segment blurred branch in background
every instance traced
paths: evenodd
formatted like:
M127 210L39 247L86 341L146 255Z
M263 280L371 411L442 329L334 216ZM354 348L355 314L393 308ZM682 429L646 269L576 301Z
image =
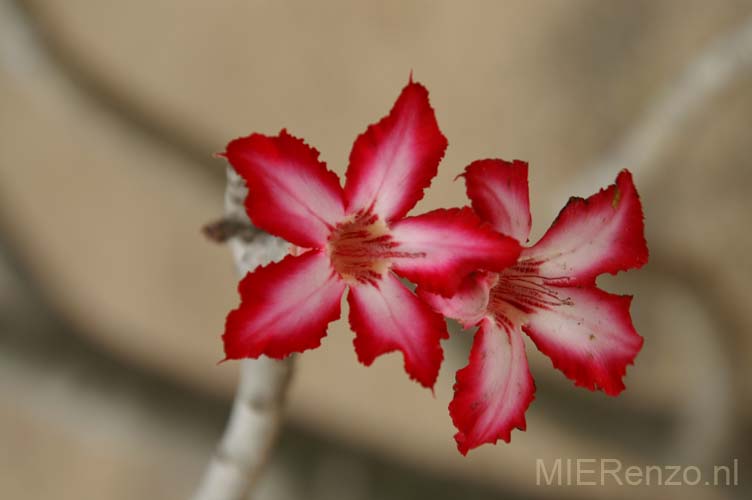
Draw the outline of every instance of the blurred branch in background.
M67 51L65 46L51 41L44 19L37 11L42 6L36 2L25 0L0 0L0 20L2 45L0 52L3 62L14 77L22 80L32 88L36 87L39 97L46 93L38 87L49 87L51 82L34 81L42 72L55 78L55 86L62 85L80 95L84 95L89 104L94 104L103 111L115 117L132 132L148 142L158 143L161 148L184 160L185 167L198 171L210 182L223 182L222 170L214 168L216 164L211 157L212 143L205 137L190 133L186 128L177 126L173 120L165 120L159 110L131 97L124 88L104 84L85 62Z
M298 360L303 376L292 384L313 397L295 399L292 417L258 499L498 498L500 491L513 498L632 498L636 490L534 488L534 458L549 453L573 456L629 456L634 461L719 461L749 451L748 344L744 345L747 287L729 288L735 276L744 282L746 253L730 256L728 241L744 241L748 216L719 224L719 205L749 207L737 191L712 198L696 214L666 188L666 177L690 177L684 168L657 162L673 142L696 144L703 138L681 132L687 123L706 116L732 124L749 123L723 108L721 96L749 66L749 24L714 12L735 12L731 1L708 7L704 17L669 2L572 2L557 11L557 2L500 2L473 9L436 1L431 10L405 8L402 2L307 10L283 2L218 8L192 10L182 2L103 3L0 0L0 68L2 149L0 159L0 225L13 256L5 282L0 268L3 388L8 404L0 408L6 457L0 468L0 496L12 498L186 498L219 429L230 385L216 375L230 369L214 367L219 330L225 304L215 298L233 282L230 270L217 279L226 256L198 253L197 226L218 209L222 174L210 158L213 138L279 119L292 120L337 147L356 121L346 110L368 99L365 109L393 89L396 74L420 61L420 72L437 85L434 98L451 104L441 123L499 154L542 152L562 161L536 164L542 182L532 186L540 201L560 207L568 194L585 194L612 182L617 169L632 168L649 213L651 264L619 292L636 293L635 308L647 349L630 372L626 397L608 401L543 375L527 433L515 433L512 444L484 450L463 463L456 460L440 388L433 414L411 404L415 397L404 380L366 378L351 356L349 332L333 332L322 352ZM620 99L645 111L620 147L595 162L561 193L544 182L574 164L568 144L557 145L549 130L564 130L568 140L597 127L610 143L620 144L612 115L627 116ZM547 97L556 94L568 100L571 82L545 64L554 58L566 65L579 60L592 90L608 85L618 90L599 95L599 114L559 112ZM715 132L730 139L707 149L729 160L729 146L745 152L734 169L711 171L742 189L748 164L748 128ZM744 498L749 489L706 490L690 490L685 498ZM525 151L525 137L542 125L529 119L536 98L545 121L561 128L546 128ZM656 100L647 59L670 69L653 80L670 82ZM469 158L457 140L444 163L447 170ZM695 219L707 211L711 223L692 220L692 236L667 206ZM519 20L524 29L488 30L506 15ZM624 54L636 73L628 76L606 59ZM640 88L630 95L594 69L597 63L604 73ZM581 157L609 149L601 142L584 140ZM472 101L471 85L481 94L497 96L498 106ZM661 53L687 65L677 80ZM583 42L568 54L566 42L586 32ZM664 498L667 490L644 491L644 498ZM271 39L280 40L273 50L255 51ZM556 33L543 45L535 32ZM647 43L654 58L633 47ZM460 357L450 344L447 361ZM78 477L97 478L80 487ZM207 103L187 111L184 103ZM713 244L690 245L693 237ZM603 47L600 59L587 51ZM37 286L25 295L22 283Z
M584 168L582 172L572 183L562 187L561 192L555 199L560 200L572 195L584 195L611 183L621 169L629 168L642 185L652 184L656 175L655 170L662 153L686 130L686 125L725 90L739 78L752 71L752 18L747 18L729 32L721 34L691 61L678 77L667 85L662 94L648 106L641 120L620 140L616 141L616 147L594 162Z
M0 491L2 498L37 500L51 498L66 500L94 499L125 500L140 498L187 500L227 415L227 400L222 397L211 398L169 381L158 374L140 370L80 336L39 298L43 295L25 275L18 273L19 264L7 251L7 244L0 236L0 389L5 401L0 407L0 431L4 450L0 457ZM496 491L432 478L422 472L363 456L361 452L287 426L253 498L261 500L367 500L371 498L409 498L418 489L434 498L456 498L466 494L477 500L497 499Z

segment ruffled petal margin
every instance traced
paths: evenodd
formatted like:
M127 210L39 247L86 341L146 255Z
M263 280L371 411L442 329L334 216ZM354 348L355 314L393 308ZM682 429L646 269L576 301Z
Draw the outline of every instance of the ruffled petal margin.
M326 333L328 324L340 317L340 304L345 285L331 269L328 258L320 252L310 251L300 256L289 255L279 262L260 267L248 274L238 285L242 304L228 315L223 337L226 359L254 358L263 355L279 359L293 353L318 347Z
M463 176L465 178L467 195L472 202L472 207L481 219L491 224L498 232L511 237L523 244L527 242L531 227L531 215L529 205L528 172L528 163L518 160L510 162L499 159L486 159L475 161L467 167Z
M279 135L273 137L256 134L229 142L224 155L248 185L249 193L246 199L246 209L253 223L260 228L302 247L314 248L323 246L332 228L344 218L344 207L342 190L337 176L326 168L325 164L318 159L318 151L282 130Z
M520 245L513 239L495 232L490 226L482 223L469 207L464 208L440 209L419 216L406 218L392 224L392 236L398 244L395 249L401 256L392 260L392 270L429 291L435 292L448 296L456 292L463 279L476 270L500 271L516 262L521 250Z
M623 380L628 365L632 364L643 344L643 339L635 330L629 312L632 296L613 295L596 288L557 288L556 291L566 304L537 309L529 315L523 330L532 338L538 349L551 359L554 367L560 370L577 385L593 390L600 388L608 395L617 396L625 387Z
M379 122L372 125L356 139L351 152L344 191L348 213L372 211L386 221L396 220L404 216L423 196L423 190L430 185L447 146L447 140L439 129L434 112L430 105L426 88L411 80L403 90L389 114Z
M534 398L535 385L528 367L523 337L519 328L506 329L487 316L482 321L474 340L468 365L457 372L454 397L449 406L450 415L458 431L455 436L459 451L465 456L469 450L486 443L495 443L499 438L509 443L511 432L515 428L526 430L525 412Z
M351 326L356 335L354 345L359 361L368 367L378 356L398 349L403 353L405 370L409 376L427 388L433 388L438 375L443 356L440 340L448 337L446 324L442 317L434 312L399 281L397 277L388 272L377 282L378 286L367 284L351 285L348 300L350 311L349 317Z
M648 250L644 235L643 213L640 200L629 172L624 169L616 178L616 183L585 199L572 197L542 239L532 247L523 251L521 261L535 266L539 275L559 285L593 285L598 275L607 272L614 274L628 269L641 267L648 261Z

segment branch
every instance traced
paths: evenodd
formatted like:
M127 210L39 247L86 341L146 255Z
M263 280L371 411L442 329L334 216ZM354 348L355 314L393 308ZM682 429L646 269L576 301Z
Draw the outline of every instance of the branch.
M295 359L291 357L280 361L262 357L242 360L239 384L227 426L214 454L194 495L192 500L240 500L245 498L254 485L274 443L280 425L282 410ZM225 218L220 223L220 236L228 236L237 271L242 276L259 266L281 258L287 253L288 243L254 228L246 216L243 203L247 193L244 183L231 167L227 167L227 187L225 193Z
M654 167L661 154L703 108L738 78L752 69L752 18L747 18L739 27L721 35L687 65L682 73L670 83L619 145L583 170L582 174L563 190L560 196L554 197L557 204L572 193L585 195L611 183L620 169L629 168L642 184L649 184L655 174Z

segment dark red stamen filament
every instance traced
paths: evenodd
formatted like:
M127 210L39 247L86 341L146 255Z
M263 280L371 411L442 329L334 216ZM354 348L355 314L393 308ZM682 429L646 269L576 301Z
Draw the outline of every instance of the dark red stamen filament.
M328 242L328 249L333 268L345 281L375 284L389 267L391 259L408 256L404 253L397 250L398 244L392 237L386 224L378 218L375 214L359 212L349 221L341 223L333 230Z
M526 262L512 267L499 274L497 282L490 292L490 307L494 310L505 310L504 303L508 304L525 313L529 313L537 309L547 309L554 306L572 305L571 299L566 296L562 296L560 288L550 287L546 279L537 275L534 263Z

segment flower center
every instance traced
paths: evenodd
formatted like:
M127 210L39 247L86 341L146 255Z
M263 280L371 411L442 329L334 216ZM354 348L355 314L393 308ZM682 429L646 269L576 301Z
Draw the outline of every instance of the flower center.
M370 213L358 212L350 219L338 224L332 232L328 240L327 251L334 269L343 280L351 284L360 283L366 283L375 284L389 268L392 258L402 255L394 249L399 245L393 239L387 226L377 215Z
M571 298L566 295L566 290L559 287L549 287L549 280L538 275L535 263L522 261L498 274L497 281L490 291L489 304L489 309L504 315L506 320L521 313L526 314L542 309L549 309L556 306L573 305Z

